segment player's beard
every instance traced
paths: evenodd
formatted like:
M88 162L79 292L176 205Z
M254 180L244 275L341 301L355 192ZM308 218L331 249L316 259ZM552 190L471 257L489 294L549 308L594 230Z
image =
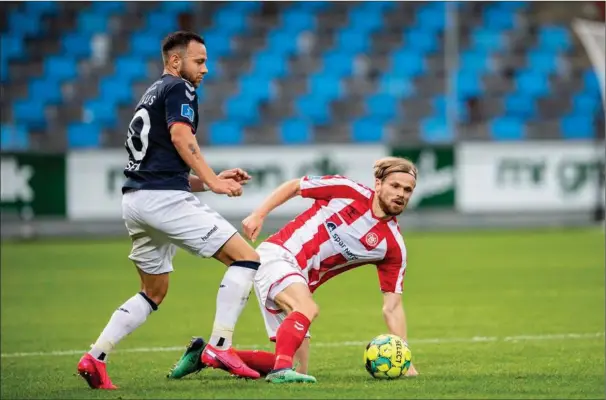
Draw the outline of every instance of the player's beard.
M189 75L183 66L181 66L179 73L182 78L186 80L195 87L196 87L197 89L198 85L195 78L194 80L194 77Z
M389 202L384 201L384 199L379 195L378 199L379 203L379 205L383 211L386 215L391 217L395 217L401 214L402 213L405 207L405 205L402 209L402 211L397 211L393 209L389 206Z

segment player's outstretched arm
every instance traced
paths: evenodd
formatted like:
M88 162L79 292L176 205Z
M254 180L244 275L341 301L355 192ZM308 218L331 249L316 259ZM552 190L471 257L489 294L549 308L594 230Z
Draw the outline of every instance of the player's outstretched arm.
M408 343L406 318L404 308L402 303L401 294L396 293L384 292L384 301L382 311L387 326L390 333L403 339L407 343ZM412 364L405 376L417 376L418 373Z
M240 196L242 193L242 188L240 184L232 179L220 179L208 165L202 155L198 144L188 125L180 123L175 123L170 127L171 139L173 144L184 161L205 184L214 192L218 194L226 194L229 196Z
M243 220L243 230L247 238L254 242L260 234L264 219L271 211L293 198L301 194L300 183L300 179L294 179L284 183L272 192L256 210Z
M234 168L232 169L224 170L217 175L219 179L233 179L237 182L243 185L247 184L252 177L245 171L239 168ZM192 192L203 192L209 190L202 180L195 175L189 175L189 181Z

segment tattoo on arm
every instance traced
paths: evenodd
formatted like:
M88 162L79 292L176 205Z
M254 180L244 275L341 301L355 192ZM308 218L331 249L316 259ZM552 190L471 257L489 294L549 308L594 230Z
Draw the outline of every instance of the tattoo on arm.
M193 144L189 144L189 146L188 147L192 154L195 155L196 153L196 149L194 145Z

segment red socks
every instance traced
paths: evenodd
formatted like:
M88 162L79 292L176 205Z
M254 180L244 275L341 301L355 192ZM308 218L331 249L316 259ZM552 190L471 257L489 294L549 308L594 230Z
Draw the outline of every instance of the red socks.
M235 351L242 361L252 369L258 372L263 375L267 375L273 368L277 356L273 353L264 351L256 350L235 350Z
M277 330L276 339L276 357L273 369L275 370L293 367L293 358L296 352L301 345L311 323L306 316L299 312L292 312L281 324Z

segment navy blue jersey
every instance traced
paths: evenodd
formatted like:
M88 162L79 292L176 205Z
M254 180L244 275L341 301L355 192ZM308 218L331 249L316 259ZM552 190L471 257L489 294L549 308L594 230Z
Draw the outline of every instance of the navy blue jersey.
M171 141L170 126L176 123L182 123L188 125L191 129L194 136L198 125L198 106L195 88L188 82L176 76L165 74L148 88L137 105L134 116L129 125L125 146L129 156L129 160L124 172L127 179L122 189L123 193L130 189L161 190L179 190L190 191L189 178L190 168L182 159Z

